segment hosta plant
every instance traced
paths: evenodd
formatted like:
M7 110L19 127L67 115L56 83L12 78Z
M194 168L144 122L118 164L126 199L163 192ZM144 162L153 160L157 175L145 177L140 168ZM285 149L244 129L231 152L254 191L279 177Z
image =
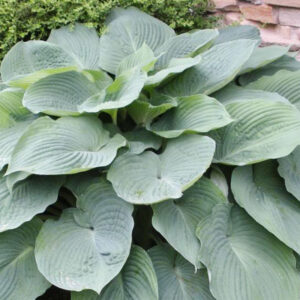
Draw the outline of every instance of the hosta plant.
M0 127L0 300L31 300L43 295L50 286L66 291L75 300L300 300L300 275L296 263L300 250L300 65L284 46L260 47L259 30L249 26L230 27L219 30L198 30L178 35L164 23L133 8L112 10L101 38L94 30L81 24L52 31L47 41L18 42L1 63Z

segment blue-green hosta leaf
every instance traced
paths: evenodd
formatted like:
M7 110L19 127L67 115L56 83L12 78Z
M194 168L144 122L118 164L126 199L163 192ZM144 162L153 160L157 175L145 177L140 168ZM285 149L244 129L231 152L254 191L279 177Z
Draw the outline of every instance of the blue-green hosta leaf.
M248 84L251 82L255 81L261 77L264 76L270 76L281 70L297 71L300 70L300 62L293 57L292 57L288 54L287 54L278 59L271 63L261 68L246 74L244 74L238 78L239 83L243 86Z
M153 247L148 252L152 260L158 280L159 299L164 300L214 300L214 299L209 290L209 285L207 273L205 269L198 270L195 272L195 267L186 260L178 253L167 244Z
M223 195L227 198L229 193L229 189L226 177L225 176L221 169L216 165L212 165L211 169L210 178L213 183L222 191Z
M214 40L214 45L218 44L223 43L230 41L244 39L248 39L255 40L259 43L261 38L260 37L260 32L258 28L254 26L244 25L240 25L238 26L228 26L224 28L219 29L219 33L218 37Z
M41 112L56 116L73 115L78 115L79 111L78 107L88 99L96 94L100 93L103 89L107 87L112 83L112 79L103 72L99 71L94 71L92 74L84 72L80 73L75 71L70 71L62 73L50 75L36 82L29 87L24 94L23 103L24 106L34 113L39 113Z
M248 91L241 92L235 88L229 87L229 93L225 92L225 98L224 102L226 110L235 121L223 128L211 132L210 136L215 139L217 146L214 161L220 163L235 165L244 165L285 156L292 152L296 146L300 144L300 114L296 107L276 96L272 99L271 95L262 91L259 93ZM213 95L222 102L222 94L220 90L219 96ZM232 91L232 98L228 97Z
M225 126L233 121L225 109L223 105L213 98L201 94L192 96L182 97L177 99L178 106L168 111L160 118L149 126L149 130L165 138L173 138L178 136L185 132L205 132Z
M115 81L104 90L101 92L89 98L84 102L78 106L79 112L99 112L99 111L116 109L125 107L132 103L132 102L138 98L146 80L146 73L142 71L138 68L134 68L127 71L116 77Z
M149 47L144 43L139 49L125 57L120 63L117 70L117 75L119 75L133 68L137 68L141 69L146 72L147 72L153 69L157 59L154 55L154 54L151 48Z
M175 32L168 26L164 23L144 13L133 7L125 9L118 8L113 10L109 18L106 31L100 38L100 64L101 68L113 74L116 74L120 62L127 56L137 51L144 43L152 49L153 51L162 45L167 40L176 35Z
M211 44L214 39L218 36L218 30L214 29L207 29L205 30L198 30L178 35L166 40L166 42L159 47L154 52L156 56L160 56L155 66L155 70L161 70L167 68L172 59L177 58L184 58L190 56L192 56L196 53L198 53Z
M16 229L1 233L0 234L0 299L11 300L34 300L45 292L50 286L49 282L38 271L34 256L35 241L42 224L41 220L35 219L24 224L20 227Z
M150 258L145 250L138 246L133 246L128 259L122 270L103 290L100 295L99 295L92 291L76 292L72 293L72 300L138 300L142 299L153 300L158 300L158 288L156 275Z
M223 194L213 182L207 178L203 177L192 186L192 187L185 191L180 199L176 200L168 200L158 204L153 205L153 211L154 213L152 221L153 227L167 240L170 245L176 249L180 254L197 268L200 267L198 255L199 254L200 244L195 233L197 226L200 221L211 213L213 207L217 204L227 202L226 198Z
M242 74L250 72L254 70L262 67L278 59L283 56L288 52L289 48L276 45L271 45L273 46L263 47L256 47L249 59L243 66L239 73L240 74Z
M9 163L12 152L15 146L19 139L26 129L29 124L33 121L35 117L26 109L22 105L23 92L18 89L9 88L1 91L0 94L0 170L7 164Z
M167 94L175 96L187 96L197 94L209 94L214 92L221 88L234 79L234 78L251 55L256 44L256 40L238 40L216 45L202 55L202 61L196 66L187 70L175 78L162 89Z
M100 53L99 44L100 40L98 34L94 28L89 28L79 23L75 23L74 27L66 26L59 28L61 29L52 30L49 37L47 41L58 45L62 48L69 53L71 52L81 64L84 69L99 69L99 61Z
M247 85L247 88L268 91L272 92L276 92L287 99L293 104L300 110L300 70L295 72L284 70L282 70L271 76L265 76Z
M128 112L129 114L137 124L148 124L154 119L158 116L164 113L168 110L172 108L177 106L177 102L176 98L169 96L157 93L156 93L149 99L142 95L128 107Z
M300 184L300 147L298 146L291 154L278 160L279 164L278 171L280 175L284 178L285 182L286 189L292 194L300 201L300 188L299 190Z
M210 165L215 148L215 144L213 140L205 136L193 135L186 135L169 141L166 148L162 154L158 155L150 151L146 151L139 155L128 153L124 154L116 159L109 169L107 177L112 183L115 191L121 198L128 202L138 204L150 204L162 201L168 199L174 199L182 197L182 192L194 184L202 175Z
M276 93L264 91L260 90L250 89L243 87L238 86L233 83L231 83L227 85L227 86L213 94L212 96L219 101L224 105L235 102L240 101L245 101L252 100L263 99L266 101L277 102L281 102L289 104L290 102L285 98Z
M161 147L162 141L162 139L158 136L142 128L141 128L121 134L126 138L126 139L129 145L129 150L130 152L135 154L139 154L150 148L157 150Z
M210 289L215 299L230 300L279 300L288 299L295 300L299 299L300 293L299 289L300 279L299 274L296 270L296 261L292 251L247 215L240 207L227 204L220 204L215 206L211 216L200 223L197 230L197 234L201 243L199 258L206 265L210 275Z
M122 136L117 134L112 138L109 137L109 133L104 129L100 120L92 116L83 116L79 117L65 117L55 120L45 117L40 118L31 124L18 142L14 150L7 173L10 174L19 171L25 171L33 174L46 175L66 174L79 173L94 168L109 165L115 157L118 149L126 144L126 140Z
M150 73L147 79L146 84L146 85L150 86L154 86L159 84L171 76L175 74L180 73L187 69L199 64L202 59L202 55L198 55L194 57L178 58L172 58L169 64L165 69L159 70L160 71Z
M83 184L82 188L78 187L81 192L76 191L77 199L77 208L66 209L58 221L48 220L45 222L37 238L35 256L39 270L48 280L56 286L66 290L79 291L86 289L91 289L98 293L102 290L104 286L114 278L121 270L126 261L130 251L131 245L131 237L133 226L133 220L131 215L133 210L132 206L121 199L117 197L110 184L103 178L95 180L91 180L87 176L86 180L82 179L79 185Z
M32 175L30 173L26 172L18 171L20 172L16 172L9 175L5 176L6 180L6 184L9 191L12 192L13 188L17 182L21 181Z
M299 238L300 226L300 205L299 201L286 191L283 181L277 173L277 163L273 160L252 166L248 166L237 168L233 171L232 180L232 190L235 198L239 205L245 209L254 219L272 233L279 239L295 251L300 254L300 242Z
M0 172L0 232L19 227L22 224L32 219L36 214L41 213L50 205L57 201L58 196L58 192L63 182L63 177L58 177L32 176L16 184L14 188L10 190L5 177Z
M21 41L16 44L5 56L1 64L1 76L3 81L11 86L26 88L35 81L54 73L58 73L79 68L79 63L76 58L66 52L60 47L54 44L43 41L33 41L23 42Z

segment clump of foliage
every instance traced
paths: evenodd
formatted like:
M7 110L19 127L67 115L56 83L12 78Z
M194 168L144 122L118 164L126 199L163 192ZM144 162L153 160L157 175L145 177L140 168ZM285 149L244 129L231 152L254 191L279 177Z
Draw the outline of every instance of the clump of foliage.
M69 24L75 24L75 22L81 22L95 28L99 32L103 29L103 25L106 18L111 9L115 7L128 7L133 5L139 8L143 11L167 23L174 29L179 32L190 30L196 28L205 28L212 27L216 24L217 18L208 14L212 7L210 0L109 0L86 0L84 1L73 0L0 0L0 61L3 57L15 43L21 40L39 39L46 40L51 30Z
M296 263L300 249L299 235L300 229L300 96L300 67L285 47L275 46L259 48L260 39L258 29L248 26L230 27L219 31L214 29L198 30L178 35L166 24L134 8L113 10L108 19L106 30L100 38L95 30L78 24L73 28L65 27L52 31L47 41L18 42L6 55L1 65L0 120L0 283L0 299L15 300L36 299L52 285L72 292L72 300L106 299L185 300L199 299L242 300L298 300L300 295L300 278Z

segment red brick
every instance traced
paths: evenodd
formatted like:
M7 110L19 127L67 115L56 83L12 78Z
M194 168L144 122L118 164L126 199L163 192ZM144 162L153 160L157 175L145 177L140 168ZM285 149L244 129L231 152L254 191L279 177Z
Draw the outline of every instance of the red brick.
M263 4L263 5L243 4L241 4L240 7L241 12L242 12L246 19L252 20L259 21L262 23L273 24L277 24L278 22L278 9L268 5Z
M229 6L236 6L238 2L237 0L215 0L211 1L213 2L217 9L222 9Z
M298 0L264 0L264 3L269 4L280 6L289 7L293 7L300 8L300 1Z
M279 9L279 23L283 25L287 25L291 26L300 27L300 10L298 9L281 7Z

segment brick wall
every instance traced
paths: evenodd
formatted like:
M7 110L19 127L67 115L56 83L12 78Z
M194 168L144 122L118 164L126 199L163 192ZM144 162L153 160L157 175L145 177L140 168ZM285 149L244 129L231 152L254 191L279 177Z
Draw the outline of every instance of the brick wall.
M212 0L216 7L216 13L224 16L223 21L225 25L232 24L252 25L256 26L260 29L263 43L266 45L271 44L290 45L292 51L296 51L300 50L300 0L243 0Z

